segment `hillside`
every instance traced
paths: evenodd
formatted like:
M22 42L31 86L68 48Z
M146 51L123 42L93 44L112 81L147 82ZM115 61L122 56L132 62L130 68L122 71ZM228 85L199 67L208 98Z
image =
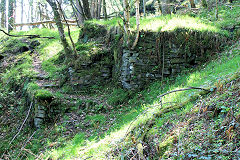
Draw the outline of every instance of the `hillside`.
M15 35L38 35L51 38L36 38L10 37L0 32L0 51L0 135L2 142L0 146L1 159L238 159L240 155L240 109L240 36L239 1L231 4L219 6L219 19L214 19L215 9L210 11L203 9L197 13L193 12L155 17L141 18L141 29L138 44L134 50L130 50L124 43L123 32L119 26L119 18L103 21L92 20L84 23L83 28L71 27L71 35L76 45L77 55L69 60L64 59L64 52L57 29L36 28L26 32L11 32ZM133 35L129 38L131 42L135 40L136 24L133 17L130 22ZM70 41L68 33L66 40Z

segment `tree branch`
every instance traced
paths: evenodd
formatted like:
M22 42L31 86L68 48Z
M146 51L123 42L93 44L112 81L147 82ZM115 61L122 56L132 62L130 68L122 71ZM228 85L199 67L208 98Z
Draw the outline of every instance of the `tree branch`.
M42 37L39 35L13 35L9 34L3 30L1 28L0 31L1 31L8 36L15 37L26 37L31 39L36 38L44 38L51 39L55 39L55 37Z
M160 98L168 94L176 92L189 90L194 89L203 90L208 92L212 92L211 91L203 88L197 87L187 87L189 88L185 88L176 90L169 91L165 93L158 96L158 98Z

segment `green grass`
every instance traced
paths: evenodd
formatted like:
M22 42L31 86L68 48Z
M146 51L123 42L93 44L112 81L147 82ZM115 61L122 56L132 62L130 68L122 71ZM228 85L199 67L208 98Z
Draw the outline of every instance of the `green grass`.
M153 17L149 17L141 18L140 21L140 30L148 30L157 32L160 31L172 31L178 28L185 28L193 30L203 31L214 32L220 33L223 32L219 26L216 27L215 25L208 21L204 22L201 18L196 18L186 15L165 15L163 16ZM120 18L113 18L113 19L106 21L99 21L93 20L89 22L97 23L102 25L111 26L117 26L119 21L121 25L122 24ZM132 29L132 30L136 30L136 22L135 18L131 18L130 21L130 25ZM226 30L225 33L227 33Z
M240 66L240 49L239 42L231 51L228 47L226 52L221 54L221 58L218 58L210 63L199 68L197 71L189 70L174 78L168 78L161 82L152 83L148 88L143 91L133 94L117 88L113 86L102 92L101 88L95 92L99 95L106 93L105 97L108 97L108 103L114 105L113 109L106 113L88 115L85 120L90 122L90 127L86 128L93 131L92 135L88 136L84 131L75 135L72 139L61 137L61 133L66 129L64 125L54 126L55 131L50 130L50 133L45 137L37 135L33 137L32 144L25 147L37 154L43 147L48 148L44 154L45 158L50 157L53 159L72 159L76 157L86 158L90 156L96 159L105 158L105 153L112 150L115 146L114 143L118 144L122 140L130 126L132 128L142 126L152 119L152 115L165 109L159 107L159 99L157 96L168 91L191 86L209 88L213 87L220 80L226 79L239 70ZM202 13L201 18L195 18L188 16L169 15L165 16L150 18L141 18L141 29L145 30L160 31L169 31L182 27L201 31L222 32L220 28L223 26L231 26L237 24L239 17L236 16L239 10L236 6L231 10L227 10L226 7L220 7L220 20L211 19L216 25L206 19L208 12ZM40 54L40 58L43 62L42 66L45 71L49 73L50 79L60 78L55 75L67 66L61 65L56 65L59 55L63 48L60 43L57 30L41 29L34 29L27 32L14 32L14 34L39 34L43 36L52 36L56 38L52 40L44 39L39 39L41 45L37 48ZM160 127L170 118L172 113L180 114L189 112L192 108L194 102L190 101L192 95L198 95L199 91L186 91L171 94L164 97L162 102L188 102L184 108L180 110L172 111L166 114L156 122L156 127ZM34 77L31 69L32 57L26 53L17 58L23 59L23 63L21 63L8 70L3 76L4 84L8 84L14 77L18 82L24 77ZM102 127L107 122L109 117L116 119L107 132L100 135L98 133L98 127ZM52 95L41 89L33 82L28 85L30 90L35 91L39 91L39 95ZM107 25L118 25L119 19L112 19L108 21L92 22ZM91 44L79 44L77 50L87 50ZM62 145L51 149L47 146L52 142L56 141ZM72 35L75 42L77 41L79 31L74 28ZM136 28L135 19L131 18L131 26L133 30ZM137 120L132 123L135 118L147 108L147 112L139 116ZM39 143L39 139L47 138L50 142L46 146L44 139ZM57 97L63 97L62 93L56 93ZM157 133L157 130L152 129L151 134ZM0 88L4 87L0 82ZM214 14L213 11L209 13Z
M20 62L10 68L6 70L7 71L0 76L2 76L2 80L4 84L7 84L10 88L16 86L13 84L18 83L22 83L23 77L30 77L28 78L34 77L35 74L32 69L32 58L29 54L29 52L27 52L21 55L16 56L15 59L18 63L18 61Z
M204 21L207 19L211 21L216 27L221 28L226 28L238 25L240 25L240 19L239 14L240 10L239 5L240 3L236 1L235 0L234 5L223 5L219 6L219 18L217 19L212 15L214 15L216 11L215 8L207 12L206 10L202 10L199 17Z
M193 30L213 32L222 33L227 34L227 31L223 31L222 28L227 28L235 26L240 25L240 20L239 15L240 9L238 6L240 3L238 2L234 2L234 5L230 6L224 5L219 6L219 17L217 20L215 17L215 8L209 11L203 10L200 11L200 16L196 14L189 14L192 16L186 15L164 15L153 17L144 17L140 19L140 30L163 31L171 31L177 28L187 28ZM113 26L119 26L119 22L122 26L122 19L120 18L113 18L106 21L104 20L99 21L97 20L91 20L90 22L108 26L110 27ZM134 17L133 16L130 20L130 25L132 30L136 30L136 21Z
M124 137L128 128L131 124L131 128L141 126L151 119L153 114L158 112L163 108L155 107L151 107L155 105L159 105L157 96L168 91L177 89L181 88L185 88L189 86L208 88L214 87L215 83L220 79L225 79L229 77L235 73L240 71L240 53L239 49L240 45L239 43L230 51L229 47L226 52L222 53L221 58L219 58L202 67L198 70L191 73L187 71L183 74L180 75L174 80L170 78L164 81L163 83L165 87L162 90L161 82L156 82L149 86L149 88L137 94L134 98L129 101L129 105L133 106L132 108L128 105L128 111L124 110L124 112L118 111L117 119L114 124L109 130L106 135L98 139L93 138L83 140L85 145L80 149L74 151L76 157L77 156L83 157L93 156L93 158L98 159L105 158L105 155L103 153L110 151L113 146L111 144L117 143L119 141ZM185 91L183 92L178 92L168 95L163 98L163 103L168 102L176 102L181 103L189 101L186 105L185 109L172 111L164 116L156 123L159 128L168 118L172 113L176 112L179 114L187 113L192 108L193 104L189 99L194 95L198 95L199 91ZM54 154L54 159L57 154L62 155L62 149L60 148L47 153L51 155ZM132 125L131 121L145 109L148 108L148 112L138 117L138 118ZM69 152L65 150L64 154L68 155L73 153L73 151ZM97 116L96 120L102 119ZM152 134L157 131L152 130ZM139 94L140 96L145 98L139 98ZM82 148L86 148L83 151ZM93 121L95 119L93 116Z
M49 72L50 78L56 79L56 72L60 71L66 67L64 65L60 66L56 66L55 63L55 62L63 51L63 48L59 39L60 39L57 29L50 29L44 28L40 29L36 28L35 29L25 32L26 31L17 32L13 32L13 34L20 35L27 35L31 34L35 35L36 34L41 36L44 37L48 36L49 37L53 37L56 39L38 39L40 42L40 46L38 46L38 51L40 55L40 59L44 62L42 64L43 69L47 72ZM74 42L76 43L79 35L79 29L72 27L71 30L71 35ZM70 45L71 45L67 30L65 28L65 34L68 41Z

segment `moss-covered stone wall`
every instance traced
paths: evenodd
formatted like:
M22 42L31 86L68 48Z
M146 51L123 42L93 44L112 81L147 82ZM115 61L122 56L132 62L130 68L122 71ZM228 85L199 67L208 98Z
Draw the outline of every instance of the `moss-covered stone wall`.
M131 50L126 47L123 47L123 34L120 28L115 26L109 29L103 26L96 25L96 27L92 27L92 23L90 29L95 28L93 32L98 32L96 28L99 28L99 32L94 39L92 33L88 36L90 31L88 28L89 24L84 26L83 32L81 32L80 38L82 37L83 41L86 40L86 37L90 37L96 41L99 41L110 49L110 54L107 55L113 62L109 64L112 74L107 79L111 78L117 80L121 84L123 88L132 89L136 89L143 88L145 84L163 77L173 76L179 73L186 68L191 68L203 63L223 48L223 47L227 42L228 38L220 33L206 32L181 28L176 29L173 31L156 32L146 31L141 31L138 43L134 50ZM132 42L135 39L134 34L131 38Z

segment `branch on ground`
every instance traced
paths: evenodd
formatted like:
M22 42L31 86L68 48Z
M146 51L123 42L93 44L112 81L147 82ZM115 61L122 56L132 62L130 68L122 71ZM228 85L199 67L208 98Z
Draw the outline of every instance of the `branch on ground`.
M198 87L187 87L189 88L185 88L176 90L169 91L163 94L158 96L158 98L160 98L168 94L176 92L190 90L194 89L203 90L209 92L211 92L211 90L206 89Z
M0 31L1 31L8 36L15 37L26 37L31 39L36 38L44 38L51 39L55 39L55 37L42 37L39 35L15 35L9 34L3 30L1 28Z

